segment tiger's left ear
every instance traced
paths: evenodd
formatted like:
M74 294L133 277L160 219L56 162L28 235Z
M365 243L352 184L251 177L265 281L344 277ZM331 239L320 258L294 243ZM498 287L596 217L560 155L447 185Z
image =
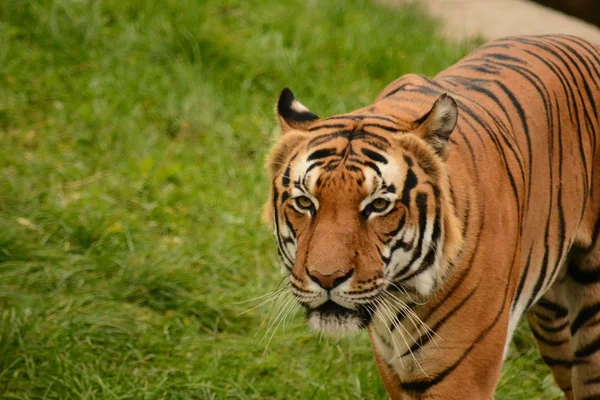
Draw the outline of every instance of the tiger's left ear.
M291 130L305 130L311 122L318 119L319 117L313 113L296 99L293 93L289 88L285 88L281 93L277 105L277 115L281 128L283 134L284 134Z
M456 101L450 96L446 94L442 94L436 101L430 111L420 118L413 122L414 133L423 139L432 146L438 155L445 161L448 157L449 150L448 147L448 142L450 135L456 126L458 113Z

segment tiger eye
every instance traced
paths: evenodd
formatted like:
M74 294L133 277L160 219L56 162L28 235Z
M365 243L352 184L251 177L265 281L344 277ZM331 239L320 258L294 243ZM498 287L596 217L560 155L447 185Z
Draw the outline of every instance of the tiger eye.
M297 206L303 209L309 209L313 207L313 203L312 202L308 197L304 196L300 196L295 199Z
M375 212L381 212L385 210L389 206L390 202L387 200L383 198L378 198L371 203L371 206Z

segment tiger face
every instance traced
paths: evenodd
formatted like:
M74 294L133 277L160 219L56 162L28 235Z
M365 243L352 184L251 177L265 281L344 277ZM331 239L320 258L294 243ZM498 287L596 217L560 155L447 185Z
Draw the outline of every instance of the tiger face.
M448 152L447 145L448 138L456 123L457 111L455 100L448 96L441 96L426 115L414 121L403 121L389 115L358 113L320 119L295 99L291 91L287 89L282 92L278 104L278 116L283 133L281 140L273 149L267 163L272 183L272 196L266 207L266 216L272 223L284 272L288 277L290 290L299 303L306 308L308 325L317 331L338 334L355 332L367 326L388 295L403 301L427 298L440 285L448 267L446 253L457 251L456 221L449 221L453 217L444 162Z

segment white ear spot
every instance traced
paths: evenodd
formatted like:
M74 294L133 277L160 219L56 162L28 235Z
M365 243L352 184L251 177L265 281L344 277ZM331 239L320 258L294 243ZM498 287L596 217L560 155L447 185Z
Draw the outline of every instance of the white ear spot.
M290 108L294 111L299 113L303 113L310 112L310 110L305 106L298 101L296 100L294 100L291 105Z

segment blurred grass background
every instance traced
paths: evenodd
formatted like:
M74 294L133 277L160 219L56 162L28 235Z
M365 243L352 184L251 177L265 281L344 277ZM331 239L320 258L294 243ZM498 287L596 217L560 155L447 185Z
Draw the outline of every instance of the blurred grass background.
M262 203L269 191L261 163L277 131L272 107L282 87L290 86L305 104L321 115L340 113L368 104L388 82L409 71L432 75L459 59L477 44L449 44L438 36L435 24L414 7L391 10L364 0L326 1L130 0L5 0L0 3L0 399L386 399L365 335L339 341L321 339L306 330L299 314L277 331L265 353L268 304L237 316L260 302L239 303L276 289L280 279L271 234L260 222ZM559 399L546 367L542 365L525 326L519 330L500 385L497 399Z

